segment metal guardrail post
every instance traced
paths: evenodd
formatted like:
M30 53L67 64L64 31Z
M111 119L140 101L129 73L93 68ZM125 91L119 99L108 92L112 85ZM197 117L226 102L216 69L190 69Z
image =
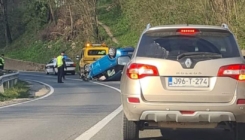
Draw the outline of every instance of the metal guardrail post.
M4 93L4 89L6 88L10 88L14 86L16 84L17 84L19 72L17 71L7 71L6 75L5 73L1 76L0 77L0 93Z

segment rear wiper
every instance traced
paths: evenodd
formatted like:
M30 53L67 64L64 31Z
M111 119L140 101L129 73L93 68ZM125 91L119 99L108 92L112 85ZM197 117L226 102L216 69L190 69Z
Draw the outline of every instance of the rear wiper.
M197 56L210 57L210 56L213 57L222 58L222 54L207 52L185 52L187 53L183 53L177 56L177 60L178 60L184 57L193 56Z

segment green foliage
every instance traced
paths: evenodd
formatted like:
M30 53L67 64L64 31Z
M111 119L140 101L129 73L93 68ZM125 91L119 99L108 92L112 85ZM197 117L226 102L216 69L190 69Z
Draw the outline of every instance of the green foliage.
M12 99L21 98L28 98L29 96L29 89L28 85L29 85L27 82L19 80L15 86L11 88L7 89L6 89L4 93L0 93L0 101L4 101Z
M24 23L27 24L29 30L30 29L35 29L35 31L37 31L42 28L42 27L48 23L49 17L49 12L48 3L47 5L46 1L30 0L25 0L26 4L24 13L23 18L22 17Z
M235 34L241 48L245 48L245 38L244 34L245 28L244 24L245 20L245 15L243 5L245 4L245 0L225 0L227 1L217 0L213 1L209 0L141 0L97 0L97 10L96 12L99 20L110 28L114 36L119 42L119 44L115 44L103 28L99 25L99 41L104 42L110 46L120 47L131 46L136 46L141 33L149 22L153 26L168 24L201 24L220 25L226 22ZM13 3L10 0L8 10L12 36L15 42L10 47L5 50L6 56L13 58L21 59L41 63L46 63L51 58L58 55L61 51L65 51L70 57L75 59L75 56L81 52L81 49L86 40L92 41L92 37L95 30L91 16L94 16L92 11L88 12L87 8L89 3L84 3L81 1L70 1L59 6L52 0L53 8L56 17L57 25L49 24L50 20L49 6L46 0L20 0ZM74 20L73 33L71 33L71 23L70 14L72 14ZM0 47L4 45L4 36L0 34ZM75 48L70 47L72 43L76 43ZM0 33L4 32L3 28L0 28ZM45 36L41 41L42 32ZM70 6L72 13L69 12L69 5ZM0 20L0 26L2 26L1 23L1 17Z
M103 0L104 3L100 2L98 5L98 12L99 20L101 21L108 26L109 26L115 38L116 37L118 39L119 43L120 44L116 46L131 46L135 44L136 44L138 38L137 37L134 31L133 33L130 27L131 26L129 21L122 12L120 6L118 5L109 5L111 4L111 0ZM110 10L108 7L111 7ZM108 8L108 10L106 9Z
M240 46L243 48L245 47L244 34L245 27L243 23L245 22L245 15L243 5L245 4L245 0L237 0L239 1L229 0L225 1L219 0L212 1L208 0L167 0L114 0L114 4L111 0L102 0L104 1L99 3L99 19L111 28L112 31L121 44L125 46L129 45L133 45L135 46L140 35L149 22L153 26L171 24L202 24L219 25L219 26L223 23L227 23L237 38Z
M69 44L63 44L65 43L61 40L47 42L38 40L35 36L35 34L32 34L28 32L23 35L23 38L19 38L7 51L6 49L6 56L12 58L18 59L35 62L44 64L48 62L54 56L58 56L58 53L59 55L61 51L65 51L67 49L68 45ZM24 43L23 41L24 39Z

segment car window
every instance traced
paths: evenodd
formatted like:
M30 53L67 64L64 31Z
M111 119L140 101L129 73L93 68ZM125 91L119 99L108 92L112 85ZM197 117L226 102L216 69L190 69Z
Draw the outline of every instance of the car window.
M67 62L71 62L73 61L69 58L66 58L65 61Z
M53 63L53 59L48 62L49 64Z
M142 37L137 54L137 56L146 57L160 58L169 59L176 59L177 56L183 53L190 52L207 52L221 54L223 58L238 57L240 57L240 54L234 36L230 33L226 31L217 32L217 30L213 31L207 30L206 32L205 30L200 33L195 35L189 36L191 35L178 35L174 33L156 32L157 31L144 34Z
M88 53L88 55L106 55L106 50L89 50Z

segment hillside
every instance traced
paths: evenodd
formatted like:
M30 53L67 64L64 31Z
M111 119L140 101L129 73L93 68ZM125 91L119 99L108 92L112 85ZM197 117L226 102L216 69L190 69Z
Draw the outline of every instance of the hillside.
M106 42L108 45L117 47L130 46L136 46L140 34L149 22L154 26L164 24L204 24L221 25L221 23L227 23L236 36L240 45L241 49L245 49L245 37L243 33L245 29L245 14L243 8L245 0L217 0L213 1L207 0L163 0L82 0L78 1L68 0L10 0L7 6L9 24L12 35L13 42L5 48L6 41L3 33L0 36L0 46L2 50L8 57L43 63L47 62L52 57L58 55L60 51L66 51L70 57L74 58L79 52L85 42ZM111 39L102 25L106 25L111 32ZM4 33L4 29L0 27L0 32ZM4 27L2 22L0 22L0 26ZM116 38L118 44L114 43ZM1 12L0 17L4 16ZM2 17L0 21L3 21Z

